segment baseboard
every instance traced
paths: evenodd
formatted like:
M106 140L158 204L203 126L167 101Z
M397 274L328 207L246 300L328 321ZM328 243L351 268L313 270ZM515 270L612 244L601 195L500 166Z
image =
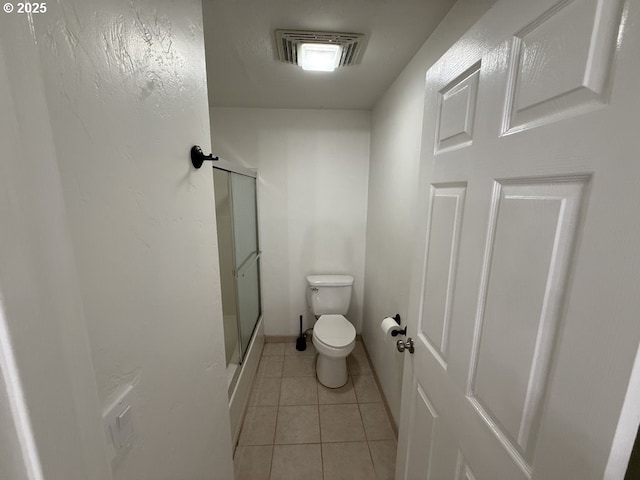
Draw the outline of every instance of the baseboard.
M367 349L364 341L362 341L362 346L370 366L375 381L382 398L383 402L386 412L391 424L392 429L397 441L398 437L398 427L391 412L390 408L374 367L373 363Z
M284 343L295 342L299 335L264 335L265 343ZM356 340L362 340L362 336L359 334L356 335ZM306 341L310 341L309 337Z
M295 342L297 338L300 335L265 335L265 343L284 343Z

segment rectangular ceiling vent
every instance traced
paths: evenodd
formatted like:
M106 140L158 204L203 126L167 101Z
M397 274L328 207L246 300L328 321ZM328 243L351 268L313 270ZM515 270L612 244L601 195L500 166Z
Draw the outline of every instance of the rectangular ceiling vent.
M338 44L342 46L342 53L339 66L347 66L356 64L360 62L364 49L365 34L291 30L286 30L278 29L275 33L279 60L286 63L294 64L298 65L298 56L297 54L298 46L304 43Z

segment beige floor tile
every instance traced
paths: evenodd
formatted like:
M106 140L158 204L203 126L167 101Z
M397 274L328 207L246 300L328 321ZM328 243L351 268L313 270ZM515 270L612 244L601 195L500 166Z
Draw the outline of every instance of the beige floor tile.
M269 474L271 466L273 447L269 446L237 446L234 459L235 480L269 480Z
M307 376L315 377L315 356L309 355L301 355L299 356L285 356L283 368L282 375L286 377Z
M271 377L281 377L283 372L284 356L263 356L261 358L257 373L258 376Z
M359 406L367 438L367 440L395 440L395 438L391 423L383 403L361 403Z
M382 399L374 378L373 375L360 375L352 377L358 403L381 403Z
M320 418L321 436L322 442L335 442L362 441L366 439L358 405L353 404L351 405L320 405Z
M265 343L262 352L262 356L283 356L285 348L285 343Z
M366 442L349 442L347 443L323 443L322 448L324 480L371 480L375 479L375 473L368 446Z
M305 444L303 445L278 445L274 446L272 470L270 480L292 480L296 479L313 480L323 480L322 465L321 444Z
M320 404L344 404L355 403L357 402L351 378L349 378L347 382L343 387L335 388L335 389L326 387L318 383L318 395Z
M275 439L275 444L291 444L314 443L320 443L320 437L318 406L280 406L278 412Z
M294 342L286 344L285 349L285 356L298 355L314 355L317 353L312 342L309 337L306 344L306 349L303 351L298 351L296 348L296 343Z
M318 404L318 388L316 379L313 377L283 377L282 381L280 397L280 405L314 405Z
M278 406L280 397L280 393L282 378L280 377L275 377L255 376L248 405L251 406Z
M350 354L347 358L347 362L348 370L351 375L356 375L371 374L371 368L368 361L365 356L355 356L354 354Z
M277 407L248 407L246 413L239 439L238 445L246 446L251 445L269 445L273 444L276 421L278 411Z
M357 341L353 351L351 353L347 358L347 362L349 373L352 375L358 375L371 374L372 370L367 356L361 341Z
M364 353L364 347L363 343L361 339L356 339L356 343L353 351L357 353Z
M369 446L375 470L376 480L394 480L395 476L395 469L397 444L395 440L384 440L380 441L370 441Z

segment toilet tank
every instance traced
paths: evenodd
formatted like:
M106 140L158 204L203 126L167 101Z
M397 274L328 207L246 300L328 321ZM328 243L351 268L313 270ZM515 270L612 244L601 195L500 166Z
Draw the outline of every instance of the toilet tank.
M307 281L307 303L312 313L317 316L327 314L336 314L345 315L349 307L354 279L352 275L310 275L306 277Z

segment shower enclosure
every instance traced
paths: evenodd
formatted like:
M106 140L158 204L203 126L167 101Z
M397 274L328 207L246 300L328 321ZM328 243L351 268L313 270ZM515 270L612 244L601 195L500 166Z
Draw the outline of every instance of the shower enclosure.
M221 161L215 165L213 171L221 285L228 387L229 395L233 392L234 387L242 368L255 327L261 315L261 303L259 277L260 271L260 253L258 240L256 190L256 173Z

